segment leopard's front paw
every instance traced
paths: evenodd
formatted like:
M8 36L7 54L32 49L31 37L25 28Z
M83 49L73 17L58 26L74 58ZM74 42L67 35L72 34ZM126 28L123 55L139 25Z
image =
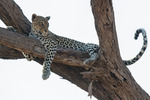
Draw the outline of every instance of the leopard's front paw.
M50 74L50 70L44 70L43 68L43 73L42 78L43 80L47 80L49 78Z
M23 52L22 53L27 60L30 61L36 58L36 57L31 54L27 54Z
M45 80L49 78L50 74L50 63L46 61L44 61L43 66L43 75L42 76L43 80Z

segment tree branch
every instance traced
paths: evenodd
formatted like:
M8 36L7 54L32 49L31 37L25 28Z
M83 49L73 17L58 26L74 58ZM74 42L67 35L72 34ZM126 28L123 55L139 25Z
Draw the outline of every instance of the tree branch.
M0 28L0 43L6 46L17 50L22 52L31 53L32 55L33 51L35 55L39 57L40 55L40 57L44 57L44 52L45 54L44 49L45 48L41 45L40 41L39 41L35 39L31 39L26 36L13 32L7 30L2 28ZM29 42L24 42L27 41Z
M22 11L19 7L15 2L14 0L0 0L0 18L5 24L5 25L9 26L13 26L14 28L18 30L18 32L24 34L28 35L28 34L30 31L30 25L31 23L29 21L24 15Z
M41 42L36 39L30 38L26 36L13 32L7 30L3 28L0 28L0 44L2 44L6 46L17 50L21 52L24 52L30 54L28 53L35 55L35 56L40 58L44 58L45 54L45 50L41 43ZM82 61L86 59L88 58L86 57L89 57L87 53L77 51L69 49L59 48L55 57L54 62L61 63L68 65L77 66L84 66L83 62Z
M104 64L98 65L95 67L101 67L108 71L107 72L107 73L100 77L99 76L99 80L101 83L101 87L98 87L102 89L100 93L102 92L101 97L105 100L141 100L139 99L146 100L144 99L150 100L150 98L147 94L135 81L130 72L124 64L120 56L118 43L115 25L114 15L112 3L112 0L91 0L92 10L94 17L95 21L95 25L97 33L99 38L99 42L101 49L101 61L98 62L101 63L102 63L103 60Z
M19 59L24 58L24 57L21 52L17 51L18 50L12 49L10 48L0 44L0 58L5 59Z

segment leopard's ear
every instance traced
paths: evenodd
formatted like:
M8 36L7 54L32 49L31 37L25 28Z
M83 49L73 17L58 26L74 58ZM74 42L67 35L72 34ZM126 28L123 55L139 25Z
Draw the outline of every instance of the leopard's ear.
M48 21L50 18L50 16L45 17Z
M32 20L33 22L36 18L37 16L38 15L34 14L32 16Z

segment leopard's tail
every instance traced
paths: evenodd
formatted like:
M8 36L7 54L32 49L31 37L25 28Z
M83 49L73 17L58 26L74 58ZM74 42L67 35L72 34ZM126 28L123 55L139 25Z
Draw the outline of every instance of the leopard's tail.
M147 42L147 37L145 29L141 28L139 30L138 28L135 34L135 37L133 38L138 39L140 33L142 33L143 37L143 45L140 51L136 56L137 57L132 58L134 59L129 60L125 60L123 61L125 65L130 65L136 62L141 58L145 51L147 47L148 41Z

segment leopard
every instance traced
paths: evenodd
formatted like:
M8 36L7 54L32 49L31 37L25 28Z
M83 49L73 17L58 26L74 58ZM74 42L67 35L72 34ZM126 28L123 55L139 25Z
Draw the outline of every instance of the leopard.
M67 48L79 51L82 51L88 53L90 57L83 61L83 64L87 64L87 63L95 61L99 59L100 55L100 46L96 44L90 43L84 43L76 40L61 36L57 35L52 32L48 30L49 26L49 22L50 16L45 17L34 14L32 16L31 30L29 34L29 37L38 39L43 45L45 49L46 52L43 64L43 68L42 75L43 80L44 80L48 79L50 75L50 71L51 65L53 61L55 55L59 47ZM134 63L139 60L144 53L147 47L147 40L146 31L143 29L141 28L137 30L135 34L135 39L137 39L140 33L142 33L144 41L144 43L141 50L140 51L137 55L137 56L130 60L125 60L123 61L125 65L130 65ZM23 54L27 60L31 61L32 60L37 57L34 57L34 55L30 54L29 54L23 53Z

